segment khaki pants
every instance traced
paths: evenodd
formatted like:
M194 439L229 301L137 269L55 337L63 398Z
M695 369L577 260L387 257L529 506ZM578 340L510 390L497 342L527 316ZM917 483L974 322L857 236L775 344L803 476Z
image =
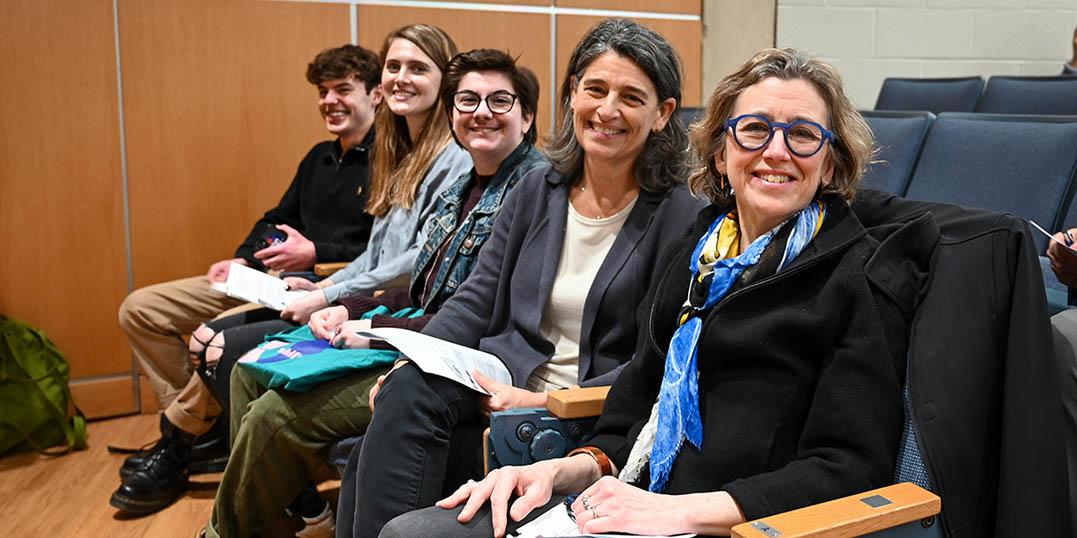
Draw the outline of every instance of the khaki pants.
M188 347L181 337L191 333L202 323L238 306L248 306L244 302L211 289L208 279L203 275L148 286L134 291L124 301L119 310L119 322L127 336L140 369L148 378L162 408L168 406L186 386L191 377L192 368L188 359Z
M197 437L208 432L222 411L222 407L212 393L199 376L193 374L187 384L170 404L165 408L164 413L169 421L178 428Z

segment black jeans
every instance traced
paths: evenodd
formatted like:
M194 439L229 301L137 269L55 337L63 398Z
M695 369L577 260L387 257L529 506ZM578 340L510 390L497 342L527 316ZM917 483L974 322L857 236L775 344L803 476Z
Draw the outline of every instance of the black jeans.
M431 507L407 513L393 519L382 530L379 538L406 538L427 536L441 538L489 538L493 534L490 504L486 503L467 524L460 524L456 518L463 509L463 505L447 510L436 507ZM506 532L511 533L564 501L565 496L553 495L548 503L533 510L520 522L513 522L509 517ZM515 500L514 496L509 504Z
M266 308L262 308L216 319L205 324L216 333L223 333L224 345L219 361L211 368L199 368L198 373L225 410L223 417L227 418L227 411L230 407L229 386L231 372L235 364L245 353L263 342L265 336L295 327L294 323L280 319L278 311Z
M390 374L375 400L375 411L362 443L352 453L341 484L337 515L337 537L375 538L388 521L403 513L431 506L468 479L482 477L481 434L488 423L478 406L482 395L455 382L438 376L426 374L410 363Z

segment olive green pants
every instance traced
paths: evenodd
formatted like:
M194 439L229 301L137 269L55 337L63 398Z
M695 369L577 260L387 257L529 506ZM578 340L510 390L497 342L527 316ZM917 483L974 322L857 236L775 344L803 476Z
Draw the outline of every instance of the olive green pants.
M327 382L306 393L264 389L243 367L236 367L231 374L231 455L218 489L206 537L255 537L286 508L325 460L329 446L336 441L364 433L371 419L368 398L369 389L390 367L386 366L358 372Z

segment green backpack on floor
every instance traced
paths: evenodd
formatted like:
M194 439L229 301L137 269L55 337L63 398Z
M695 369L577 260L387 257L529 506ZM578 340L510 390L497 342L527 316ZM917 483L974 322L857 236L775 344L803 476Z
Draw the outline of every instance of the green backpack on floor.
M74 405L68 386L69 368L67 361L42 332L22 322L0 316L0 456L10 452L33 450L48 454L59 454L86 447L86 421ZM66 448L46 449L66 442Z

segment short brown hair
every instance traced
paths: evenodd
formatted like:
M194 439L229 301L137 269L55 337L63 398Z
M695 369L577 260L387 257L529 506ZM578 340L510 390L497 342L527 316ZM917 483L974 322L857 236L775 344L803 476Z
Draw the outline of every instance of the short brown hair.
M443 108L451 122L453 106L453 97L459 87L460 81L470 72L494 72L503 74L510 80L522 111L532 119L531 127L525 135L525 140L534 145L537 139L537 109L540 89L537 77L530 69L517 65L516 60L503 51L494 49L477 49L455 55L450 62L443 76L441 90Z
M339 47L326 49L319 53L307 67L306 74L307 79L311 84L318 85L331 80L344 79L354 75L356 79L364 84L366 93L370 93L374 89L380 85L380 65L377 57L373 52L361 47L349 44Z
M727 137L726 121L731 117L736 100L745 89L769 78L785 80L803 80L811 84L819 93L828 108L827 127L837 136L826 158L831 160L834 170L832 181L822 191L840 194L849 201L854 197L862 177L874 154L872 133L866 122L845 94L841 74L829 63L796 50L768 48L760 51L734 72L719 82L708 101L704 116L692 125L690 139L701 164L687 181L693 193L704 196L721 205L730 205L736 195L726 197L717 186L720 174L715 167L714 156L723 150Z

